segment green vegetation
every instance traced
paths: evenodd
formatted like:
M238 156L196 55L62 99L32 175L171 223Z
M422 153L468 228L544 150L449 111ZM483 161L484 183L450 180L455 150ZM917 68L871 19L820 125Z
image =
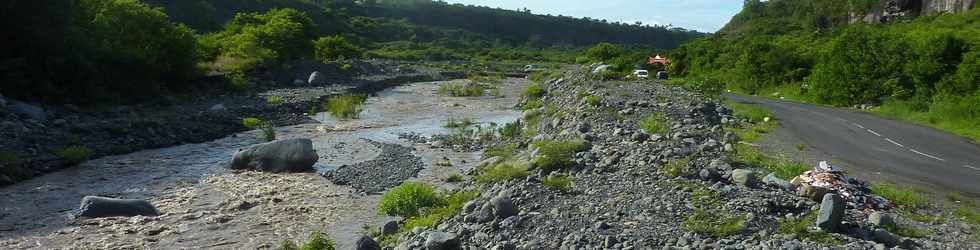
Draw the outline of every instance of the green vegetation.
M575 163L571 160L575 153L586 150L587 143L583 140L560 141L556 140L544 140L533 143L535 147L539 148L540 154L533 160L534 166L549 172L570 167Z
M444 205L429 207L425 208L420 216L407 218L404 225L402 226L403 230L410 230L416 227L424 227L428 228L443 220L451 217L459 213L459 212L466 203L478 197L480 193L477 191L461 191L450 194L441 196Z
M526 163L512 162L508 161L483 169L483 174L476 177L476 181L484 183L493 183L506 182L516 178L525 177L529 175L528 171L528 167Z
M887 231L903 237L919 238L923 238L930 234L930 231L922 229L917 228L913 226L905 225L887 225L883 228Z
M774 157L766 155L758 149L750 145L741 145L736 145L736 151L733 156L736 161L764 169L775 174L776 176L785 180L789 180L812 168L805 163L788 160L782 157Z
M817 213L811 213L796 219L785 219L780 221L778 229L778 232L782 234L790 234L798 236L802 240L825 244L836 245L840 244L840 241L834 238L831 234L817 230L809 230L815 223L817 217Z
M510 143L506 144L501 144L490 146L484 153L486 159L491 157L498 156L505 159L513 158L516 154L518 145L515 143Z
M362 111L362 107L368 96L361 94L346 94L342 95L332 96L328 98L326 102L322 105L322 109L330 113L334 117L340 119L357 119Z
M273 96L268 96L266 102L267 100L267 105L272 106L278 106L282 104L282 98L281 96L277 96L271 95Z
M92 150L87 147L83 145L72 145L74 146L69 146L57 151L56 153L60 158L64 160L70 165L76 165L81 163L89 159L93 154Z
M301 247L295 246L297 245L290 241L284 241L280 246L279 250L335 250L335 248L333 240L329 238L329 236L323 233L315 232L311 234L311 239Z
M12 151L4 150L0 150L0 174L13 178L18 178L27 177L31 174L24 167L17 153Z
M548 177L542 180L542 185L555 188L563 192L568 192L571 188L571 182L567 176L561 176L557 177Z
M265 121L261 119L257 118L243 118L242 122L245 127L252 129L260 129L262 137L265 141L270 142L276 140L275 125L270 121Z
M444 127L452 129L453 128L465 128L471 126L477 122L472 118L468 117L464 118L457 118L451 117L449 118L448 118Z
M661 167L660 172L665 175L671 177L679 177L687 175L687 167L690 162L690 158L683 158L681 159L676 159L671 161L667 164Z
M588 58L594 61L608 61L618 57L622 56L623 52L619 47L613 44L604 42L598 44L587 50L587 54Z
M766 109L758 106L747 104L740 103L732 101L726 101L724 105L734 110L733 115L738 118L746 120L752 123L756 123L765 122L765 118L771 117L770 112Z
M224 61L232 62L226 65L219 64L216 70L223 71L236 71L245 72L259 67L282 62L286 60L298 58L310 54L316 26L307 13L296 9L282 8L284 9L272 9L264 13L237 13L224 27L223 31L205 35L200 40L202 57L209 59L219 59L218 62Z
M505 139L512 139L520 137L522 130L523 123L519 120L515 120L514 122L504 124L499 131L500 136Z
M251 117L249 118L243 118L242 121L243 126L247 127L248 128L255 128L259 126L263 121L262 120L258 118Z
M646 116L639 121L639 127L645 132L651 134L657 134L666 135L669 131L672 122L670 118L666 114L660 113L657 113Z
M591 95L584 97L584 101L590 106L595 107L599 106L601 103L601 98L600 98L596 96Z
M716 37L700 39L685 44L671 53L672 64L670 68L672 75L716 79L715 84L736 92L786 98L801 101L845 107L862 104L880 105L874 113L943 129L976 139L980 138L980 91L980 25L973 20L980 18L980 9L974 9L960 14L928 16L876 25L848 25L850 10L867 9L868 1L828 0L816 1L753 1L746 1L744 9Z
M407 218L420 215L423 209L431 207L435 207L444 205L446 201L429 185L421 182L404 182L384 194L378 208L379 213L384 215L401 216Z
M927 205L927 198L924 197L921 192L908 187L900 186L893 183L885 182L879 182L871 184L871 190L875 193L891 201L903 209L913 211Z
M453 183L462 182L464 178L463 176L457 173L454 173L445 178L445 181L448 182Z
M364 54L363 49L358 47L350 42L345 38L341 36L330 36L326 37L321 37L314 42L314 57L322 62L327 63L337 60L350 59L355 59L359 58ZM349 64L344 64L349 67Z
M439 86L438 93L441 95L447 95L455 97L483 96L485 92L485 87L479 84L473 83L467 83L463 84L454 82L455 83L444 84Z
M745 224L747 220L745 216L738 216L716 209L720 202L720 194L713 190L703 187L698 187L698 190L692 193L691 203L695 207L693 214L687 217L680 225L690 231L697 233L710 235L716 237L724 237L734 235L742 232L745 228Z

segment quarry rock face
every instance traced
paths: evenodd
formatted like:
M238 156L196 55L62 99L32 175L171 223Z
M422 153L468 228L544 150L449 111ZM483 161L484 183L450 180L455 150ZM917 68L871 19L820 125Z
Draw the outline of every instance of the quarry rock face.
M879 23L884 23L905 18L912 18L927 15L936 15L946 13L961 13L977 7L976 0L883 0L867 11L860 11L852 10L850 17L850 23L856 23L860 22L872 24Z

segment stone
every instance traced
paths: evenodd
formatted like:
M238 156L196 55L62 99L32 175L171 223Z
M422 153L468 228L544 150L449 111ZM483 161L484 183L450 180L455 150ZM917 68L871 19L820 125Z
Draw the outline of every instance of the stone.
M634 141L641 142L646 141L649 137L649 135L645 133L638 131L636 133L635 131L631 137L631 139Z
M828 188L823 187L808 185L803 184L797 189L797 194L802 197L806 197L813 201L818 202L822 202L823 196L832 191Z
M358 250L381 250L381 248L379 244L372 238L368 236L364 235L360 235L357 239L355 245L355 249Z
M744 169L737 169L732 172L731 177L734 183L743 186L748 187L752 187L756 185L757 179L755 172L750 170Z
M215 104L208 109L209 112L216 113L228 111L225 105L221 104Z
M707 180L709 181L716 180L720 177L716 170L714 169L709 168L705 168L700 171L699 176L700 176L702 180Z
M890 215L877 211L875 211L869 215L868 221L870 224L880 228L885 227L894 227L895 223L893 219Z
M724 160L720 159L713 159L709 164L709 168L715 169L717 171L723 172L731 169L731 165Z
M763 178L763 183L764 183L768 185L778 187L785 190L793 190L793 185L788 181L782 179L778 177L773 173L770 173Z
M817 226L824 231L829 232L838 232L844 215L844 202L842 198L836 194L829 193L824 196L819 208L818 215L816 222Z
M399 225L399 221L396 219L389 219L384 222L381 226L379 231L381 236L393 235L397 233Z
M890 247L895 246L901 243L901 240L887 231L883 229L876 229L873 233L873 241L884 244Z
M321 84L325 83L325 77L320 73L321 72L316 71L312 72L308 79L308 83L312 85Z
M22 117L39 121L45 121L47 118L47 114L42 107L26 103L14 101L9 108L10 111Z
M426 250L456 250L461 249L461 243L457 235L452 233L438 232L430 232L426 238L424 245Z
M501 219L516 215L518 214L518 210L510 198L504 197L494 197L490 202L493 206L494 213L496 217Z
M492 221L494 217L493 206L491 203L485 203L481 208L479 212L479 214L477 218L479 223Z
M587 123L580 123L576 126L576 130L580 132L581 133L586 133L590 131L591 130L591 126Z
M159 212L152 204L144 200L132 199L122 199L94 196L87 196L82 199L79 210L78 217L94 218L113 217L126 216L124 217L137 216L158 216Z
M237 152L234 156L231 165L231 169L244 169L271 172L313 172L313 166L317 161L319 157L314 149L310 139L287 139L266 143L258 144Z

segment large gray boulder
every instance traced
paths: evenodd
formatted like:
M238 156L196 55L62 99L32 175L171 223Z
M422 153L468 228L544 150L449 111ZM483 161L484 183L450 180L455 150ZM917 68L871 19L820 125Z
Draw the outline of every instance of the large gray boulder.
M817 226L824 231L829 232L836 232L839 230L844 214L844 202L842 198L836 194L830 193L824 196L819 210L816 222Z
M518 211L516 207L510 198L504 197L494 197L490 202L493 206L494 213L497 218L503 219L512 216L517 215Z
M10 111L22 117L31 119L39 121L45 121L47 118L47 114L44 109L39 106L34 105L22 102L14 101L9 108Z
M96 218L124 216L158 216L159 212L152 204L144 200L130 199L122 199L94 196L85 196L81 202L78 217Z
M244 169L271 172L310 172L314 170L312 166L316 163L319 157L314 149L310 139L289 139L254 145L246 149L238 151L233 158L231 166L232 169Z
M461 243L457 235L452 233L436 232L430 232L424 243L425 249L430 250L456 250L461 249Z
M355 250L381 250L381 248L379 244L372 238L368 236L364 235L360 235L357 239L355 245Z
M785 180L778 177L773 173L770 173L763 178L763 183L783 189L788 190L793 190L793 186L790 182Z
M737 169L732 172L732 178L733 182L739 185L747 187L751 187L755 186L758 180L756 175L754 171L749 170L745 169Z

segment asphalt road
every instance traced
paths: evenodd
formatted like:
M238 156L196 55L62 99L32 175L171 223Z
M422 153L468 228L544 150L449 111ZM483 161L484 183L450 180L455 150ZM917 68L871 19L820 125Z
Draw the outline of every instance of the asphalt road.
M935 190L943 192L958 192L980 198L980 147L966 138L932 128L883 118L861 112L751 96L725 95L730 99L737 102L760 105L771 110L774 117L780 122L782 130L803 143L811 150L815 150L841 161L847 171L856 170L865 174L873 173L901 183L925 184Z

